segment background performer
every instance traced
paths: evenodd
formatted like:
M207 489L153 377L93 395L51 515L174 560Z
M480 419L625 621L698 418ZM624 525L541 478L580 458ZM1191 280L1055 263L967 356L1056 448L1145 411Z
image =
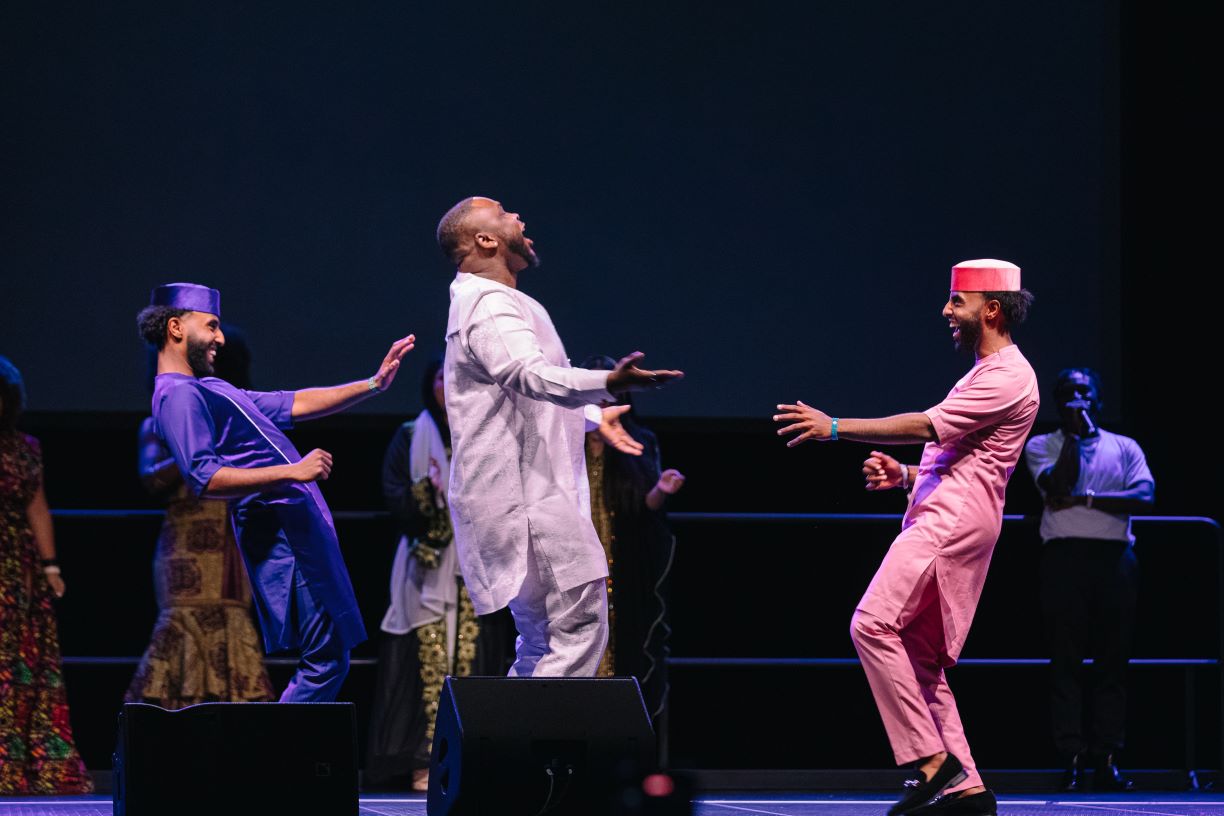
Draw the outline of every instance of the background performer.
M1085 759L1094 763L1093 788L1101 792L1131 790L1134 782L1120 773L1115 756L1125 743L1126 673L1132 645L1139 579L1130 514L1151 511L1156 484L1137 441L1105 430L1096 425L1100 404L1100 376L1090 368L1072 368L1060 372L1053 388L1062 428L1030 439L1025 450L1026 463L1046 501L1039 532L1043 541L1040 593L1051 657L1052 726L1055 745L1067 768L1061 786L1067 793L1082 790ZM1083 658L1093 657L1090 704L1091 722L1084 724Z
M952 269L951 292L943 310L958 349L974 354L975 364L940 404L924 412L877 419L838 419L803 404L780 405L776 421L789 423L778 434L798 433L788 444L844 439L885 444L927 443L917 469L876 451L863 465L869 489L900 488L913 491L900 534L894 541L853 616L850 632L883 720L898 764L916 763L920 775L906 782L907 793L889 810L890 816L905 813L995 814L997 805L977 773L944 669L954 665L966 639L1001 526L1006 485L1020 457L1039 406L1039 391L1033 370L1011 338L1010 330L1024 320L1033 297L1020 286L1020 268L998 260L963 262Z

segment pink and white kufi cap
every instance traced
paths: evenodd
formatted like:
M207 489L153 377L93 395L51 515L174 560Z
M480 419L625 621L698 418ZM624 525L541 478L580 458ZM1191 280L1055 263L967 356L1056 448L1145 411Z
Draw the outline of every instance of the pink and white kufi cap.
M1021 268L1011 263L995 259L979 259L961 262L952 267L950 291L983 292L1021 291Z

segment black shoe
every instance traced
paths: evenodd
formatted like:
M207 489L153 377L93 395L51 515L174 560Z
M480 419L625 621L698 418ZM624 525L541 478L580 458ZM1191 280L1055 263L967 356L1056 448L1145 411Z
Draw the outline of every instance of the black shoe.
M1078 793L1084 791L1084 777L1081 765L1081 755L1078 754L1072 757L1065 771L1059 788L1062 792L1069 793Z
M1130 792L1134 790L1134 782L1122 774L1115 763L1113 754L1107 754L1097 766L1094 773L1093 784L1095 792Z
M993 793L989 790L969 795L960 795L954 794L938 796L932 802L908 812L908 816L997 816L997 801Z
M888 816L897 816L908 813L930 801L946 788L964 781L967 776L960 761L953 755L949 753L943 762L928 781L919 771L916 777L906 780L904 784L906 791L905 795L889 809Z

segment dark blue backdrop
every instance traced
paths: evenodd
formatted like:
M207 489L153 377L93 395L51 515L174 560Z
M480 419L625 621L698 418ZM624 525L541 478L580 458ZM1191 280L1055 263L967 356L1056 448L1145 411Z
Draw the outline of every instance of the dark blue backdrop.
M760 416L780 399L801 398L845 415L923 408L939 400L962 370L940 315L950 264L969 257L996 256L1019 262L1039 304L1020 342L1044 380L1066 363L1104 368L1110 405L1119 391L1116 11L1109 2L960 2L887 2L735 5L676 3L416 4L8 4L0 29L0 74L5 87L3 252L6 283L0 306L0 347L28 376L32 409L137 410L147 403L132 317L154 283L187 278L222 288L225 317L245 327L255 350L257 382L267 388L326 383L368 375L391 339L411 329L422 339L406 377L414 384L366 409L399 413L415 402L415 379L426 354L441 351L450 273L433 244L433 225L452 201L471 193L491 194L522 213L546 266L523 277L523 288L549 306L573 358L643 349L654 364L686 368L690 379L643 402L646 413L679 416Z

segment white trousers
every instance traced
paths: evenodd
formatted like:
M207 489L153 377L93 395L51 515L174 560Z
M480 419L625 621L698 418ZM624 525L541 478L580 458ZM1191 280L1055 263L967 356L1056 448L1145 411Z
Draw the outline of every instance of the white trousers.
M601 578L568 590L558 590L555 578L546 560L530 557L527 577L518 595L508 603L519 635L516 642L516 659L508 674L512 677L594 677L607 644L609 632L606 579Z

